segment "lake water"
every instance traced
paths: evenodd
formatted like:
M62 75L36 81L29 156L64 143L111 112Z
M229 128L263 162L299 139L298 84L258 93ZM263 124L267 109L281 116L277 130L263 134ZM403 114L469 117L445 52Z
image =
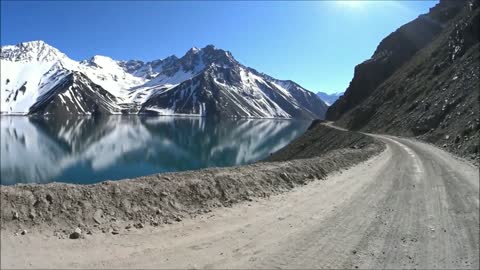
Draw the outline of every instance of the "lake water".
M124 116L86 117L59 119L51 116L39 118L14 116L1 116L1 172L1 184L64 182L86 184L109 180L130 178L164 172L182 171L210 167L218 167L248 164L264 158L274 151L278 150L303 133L311 123L309 121L244 119L239 120L229 119L216 120L201 118Z

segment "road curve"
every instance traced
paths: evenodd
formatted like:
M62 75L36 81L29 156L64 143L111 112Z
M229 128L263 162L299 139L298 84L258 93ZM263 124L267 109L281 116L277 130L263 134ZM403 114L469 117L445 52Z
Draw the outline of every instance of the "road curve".
M28 235L22 238L10 236L2 237L2 267L39 268L132 268L348 268L442 268L453 269L466 268L479 269L479 175L478 168L442 150L427 144L407 139L373 134L388 145L383 153L363 163L342 172L331 175L324 181L317 181L284 194L253 202L245 202L230 208L219 209L209 215L164 227L116 236L95 235L79 241L61 240L51 237Z

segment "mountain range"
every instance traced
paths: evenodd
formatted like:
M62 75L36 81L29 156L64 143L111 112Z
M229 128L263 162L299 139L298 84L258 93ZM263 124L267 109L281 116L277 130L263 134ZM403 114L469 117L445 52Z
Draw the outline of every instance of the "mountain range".
M95 56L88 60L78 61L73 60L57 49L41 41L33 41L12 45L2 46L0 58L1 62L1 114L37 115L56 114L64 115L89 114L141 114L257 118L297 118L310 119L323 118L328 106L313 93L290 80L279 80L241 64L229 52L210 45L200 49L192 48L181 58L174 56L148 62L136 60L118 61L105 56Z
M330 106L344 94L344 92L339 92L330 94L323 92L316 92L317 96L321 99L329 106Z

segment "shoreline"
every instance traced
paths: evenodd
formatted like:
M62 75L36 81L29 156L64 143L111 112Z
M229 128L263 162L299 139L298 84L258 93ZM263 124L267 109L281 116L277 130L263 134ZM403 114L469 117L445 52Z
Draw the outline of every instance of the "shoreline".
M117 232L124 229L119 225L128 223L132 226L158 226L206 213L217 207L227 207L242 201L247 201L257 197L267 197L290 190L297 186L324 178L330 173L353 166L383 151L385 145L361 133L340 131L321 125L321 121L314 121L304 134L265 160L253 164L234 167L210 168L200 170L171 173L164 173L130 179L100 182L95 184L83 185L61 183L37 184L18 184L10 186L0 186L1 206L0 215L2 231L18 232L22 230L52 232L60 237L67 237L77 227L86 232L90 231ZM311 140L321 142L315 144Z

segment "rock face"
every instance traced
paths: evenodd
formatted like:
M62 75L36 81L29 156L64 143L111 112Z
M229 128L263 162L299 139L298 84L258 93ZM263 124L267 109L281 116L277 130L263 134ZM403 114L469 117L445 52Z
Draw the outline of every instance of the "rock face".
M380 132L410 136L416 136L446 148L451 151L469 157L474 157L478 152L479 126L479 50L480 16L479 1L445 1L440 2L426 14L403 26L382 41L371 59L357 66L355 70L355 74L344 96L328 109L327 120L337 120L337 124L351 129Z
M291 81L279 81L234 62L224 66L212 65L198 75L169 90L158 92L154 94L143 104L140 112L147 113L174 115L180 114L204 116L216 116L223 115L231 117L280 118L305 118L310 119L323 118L327 108L326 104L312 93Z
M83 114L109 114L110 112L121 113L121 107L117 105L117 98L99 86L95 84L83 74L78 72L72 72L50 90L43 95L30 107L29 114L44 114L65 115L72 114L76 115Z
M0 58L2 64L0 85L1 89L1 114L59 114L63 115L152 113L163 115L186 115L224 117L289 118L324 118L327 107L325 103L311 92L291 81L278 80L240 64L229 52L209 45L202 49L192 48L182 57L171 56L163 59L146 62L136 60L124 61L117 61L105 56L95 56L88 60L76 62L55 48L41 41L33 41L2 47Z
M457 1L453 1L445 0L430 10L429 14L421 15L416 19L404 25L381 41L376 50L371 58L360 64L355 67L354 76L343 97L332 105L327 114L327 118L331 120L336 120L343 114L362 102L367 97L381 84L405 63L409 61L416 53L434 40L442 30L445 24L457 15L465 4L463 0Z
M150 83L158 83L154 80L163 80L165 76L172 76L181 71L189 71L196 75L171 88L158 91L150 95L142 105L140 112L167 115L227 116L232 117L279 118L324 118L327 107L325 103L311 92L291 81L281 81L242 65L234 59L230 52L218 49L211 45L201 49L191 49L184 57L173 61L165 68L169 72L159 76Z

